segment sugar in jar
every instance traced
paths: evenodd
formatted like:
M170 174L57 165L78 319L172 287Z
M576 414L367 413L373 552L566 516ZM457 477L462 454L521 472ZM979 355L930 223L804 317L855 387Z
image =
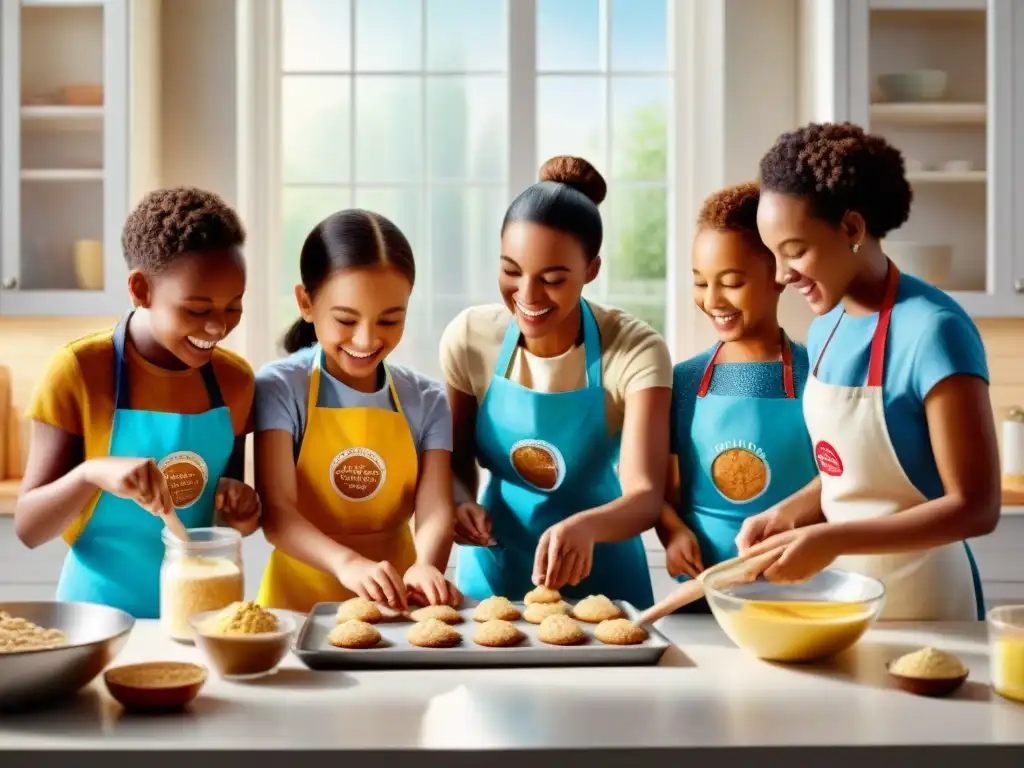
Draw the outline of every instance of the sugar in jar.
M165 633L173 639L185 642L193 641L193 631L188 620L193 614L214 610L219 610L244 599L244 582L242 556L242 537L236 530L225 527L191 529L189 533L190 541L183 541L166 528L162 534L165 550L160 582L160 622Z

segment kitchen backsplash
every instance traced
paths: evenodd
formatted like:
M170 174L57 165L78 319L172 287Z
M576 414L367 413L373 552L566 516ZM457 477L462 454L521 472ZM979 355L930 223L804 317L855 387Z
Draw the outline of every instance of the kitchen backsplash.
M54 350L60 345L88 333L112 326L116 318L91 317L87 318L0 318L0 363L11 369L14 407L22 412L26 406L37 379L41 374ZM984 320L977 322L985 341L992 377L992 400L997 420L1001 420L1013 405L1024 405L1024 353L1020 341L1024 336L1024 319Z

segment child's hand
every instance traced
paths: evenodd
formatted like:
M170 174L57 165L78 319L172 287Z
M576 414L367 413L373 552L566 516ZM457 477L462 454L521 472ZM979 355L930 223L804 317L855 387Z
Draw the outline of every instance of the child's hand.
M215 511L220 514L225 523L236 530L244 536L252 534L260 525L261 504L259 496L251 487L244 483L234 479L222 477L218 483L215 498Z
M666 554L666 565L669 575L673 577L685 575L695 579L704 569L699 545L693 531L684 525L680 524L665 546Z
M408 608L407 591L403 580L391 563L386 561L376 562L363 557L355 556L346 559L337 569L335 574L342 586L367 600L387 606L393 610L405 612Z
M164 476L152 458L112 457L106 457L89 460L82 467L86 481L99 489L115 496L133 501L154 516L162 518L174 512L170 494Z
M405 572L404 581L410 599L425 605L450 605L457 608L461 603L463 598L458 589L452 584L446 580L442 572L434 566L427 564L414 564Z

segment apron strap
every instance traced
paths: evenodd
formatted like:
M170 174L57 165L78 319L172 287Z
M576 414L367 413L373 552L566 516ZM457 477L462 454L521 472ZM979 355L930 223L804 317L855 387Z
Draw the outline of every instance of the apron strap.
M307 408L306 412L307 418L319 404L319 391L322 372L324 368L323 362L325 353L318 343L314 357L308 391ZM404 416L404 412L399 399L393 377L388 366L384 362L385 382L389 389L390 397L397 412Z
M783 366L783 381L784 389L787 399L796 399L792 359L792 354L787 336L784 330L780 329L781 339L781 354ZM708 392L716 359L723 346L723 342L718 342L711 357L704 370L697 394L697 398L703 398Z
M580 303L582 319L586 366L587 384L589 388L602 387L602 351L599 331L596 320L586 300L581 299ZM516 349L522 335L514 317L509 322L495 365L494 376L506 379L510 368L512 356Z
M129 374L125 350L126 346L126 335L129 322L134 313L134 309L124 314L115 327L113 337L115 377L115 410L127 410L130 406L130 397ZM208 362L199 369L201 373L212 410L226 406L213 368L212 362Z

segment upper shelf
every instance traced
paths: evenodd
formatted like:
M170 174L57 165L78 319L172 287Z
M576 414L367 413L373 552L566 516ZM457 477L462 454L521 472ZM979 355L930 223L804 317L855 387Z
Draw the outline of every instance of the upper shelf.
M932 124L985 125L987 117L986 103L928 102L918 103L875 103L870 105L869 115L872 122L879 121L901 124L925 125Z

